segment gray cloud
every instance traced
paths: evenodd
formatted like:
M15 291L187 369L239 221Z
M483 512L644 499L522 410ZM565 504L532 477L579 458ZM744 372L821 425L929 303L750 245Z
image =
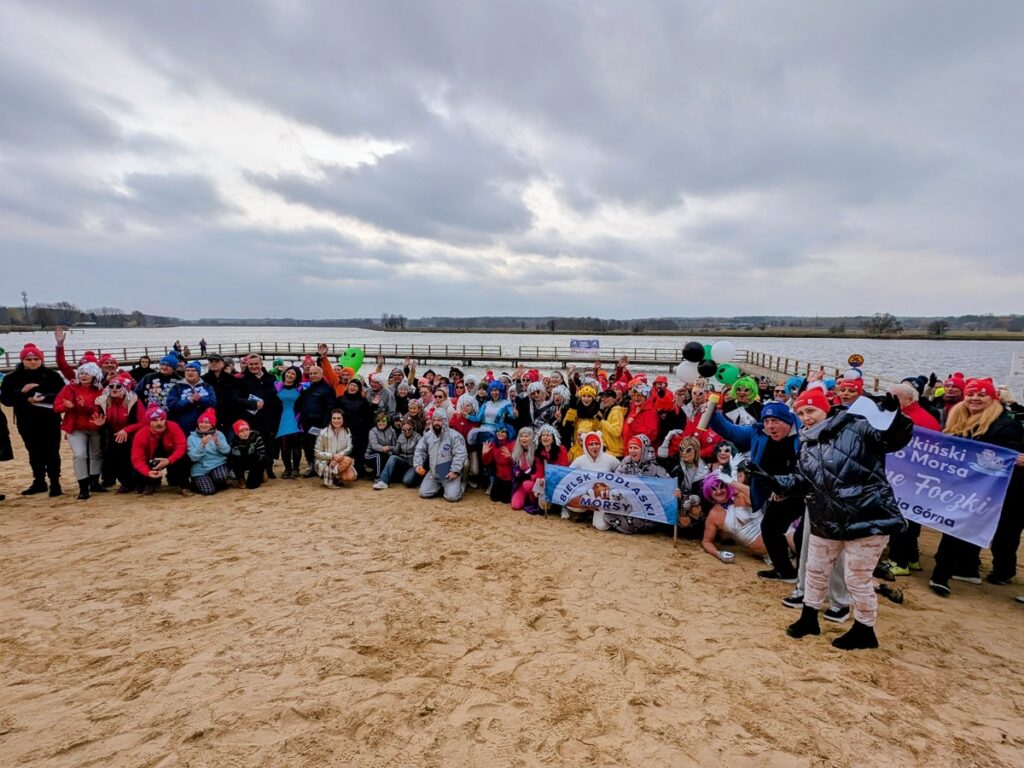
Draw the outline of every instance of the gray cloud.
M916 265L924 276L939 255L948 269L980 270L1020 280L1024 167L1018 145L1024 118L1018 75L1024 68L1024 4L1006 1L970 6L953 2L775 4L671 2L549 4L540 2L291 4L242 2L151 4L113 0L100 4L57 3L64 15L103 35L185 93L219 92L341 137L365 136L405 144L406 149L354 168L319 163L319 176L261 168L245 177L258 188L306 209L352 218L386 231L375 245L326 229L284 230L224 223L224 214L241 209L206 172L140 172L123 178L127 197L75 167L44 162L49 153L114 152L154 158L188 152L168 139L124 127L113 116L135 110L4 53L0 65L0 215L6 226L0 257L24 247L64 265L70 241L97 254L139 252L152 265L193 257L219 280L236 282L240 290L225 298L224 314L243 314L244 295L286 304L281 314L336 314L336 280L359 279L369 287L344 314L376 314L381 300L397 301L406 313L548 312L555 302L567 313L593 312L594 297L581 293L574 278L523 259L571 257L587 264L579 276L608 287L604 312L635 316L630 301L659 302L646 313L680 313L678 301L715 266L729 273L730 292L753 304L735 311L763 312L764 294L748 275L818 263L842 253ZM531 183L551 184L568 213L585 220L612 205L648 215L717 205L716 214L697 218L654 238L626 221L615 235L538 230L521 194ZM799 298L807 312L839 311L836 301L858 308L857 292L899 297L843 257L832 263L846 290L839 298L808 290ZM954 279L927 284L935 312L1018 310L1011 295L964 295ZM215 315L184 291L167 313ZM122 231L130 218L142 219L162 233L148 240ZM433 279L437 261L451 261L465 278L451 284ZM87 216L106 227L96 243L79 239ZM404 235L436 242L430 256L402 244ZM692 296L693 313L721 308L717 297ZM90 276L78 274L61 289L88 292ZM490 265L511 264L514 277L497 283ZM738 212L728 212L731 199L745 200Z

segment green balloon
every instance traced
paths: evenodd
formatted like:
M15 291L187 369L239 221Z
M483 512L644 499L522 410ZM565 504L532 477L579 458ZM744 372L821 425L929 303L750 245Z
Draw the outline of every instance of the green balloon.
M704 359L708 360L712 360L712 344L704 344Z
M736 383L740 376L740 370L735 365L729 364L721 364L717 369L715 377L719 382L727 386L731 386Z
M6 352L6 350L4 348L0 347L0 355L4 355Z
M347 348L343 354L338 358L338 362L341 367L347 367L358 373L363 363L365 353L362 348Z

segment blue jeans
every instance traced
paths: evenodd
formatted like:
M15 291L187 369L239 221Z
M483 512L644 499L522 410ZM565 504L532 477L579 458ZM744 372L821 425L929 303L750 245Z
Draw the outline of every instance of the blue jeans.
M379 477L379 481L389 484L393 475L397 475L405 486L411 488L417 486L421 478L416 473L414 468L402 458L393 455L389 457L385 466Z

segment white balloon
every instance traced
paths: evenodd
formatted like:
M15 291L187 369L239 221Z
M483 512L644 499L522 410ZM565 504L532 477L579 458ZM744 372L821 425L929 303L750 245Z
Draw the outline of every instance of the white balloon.
M676 367L676 375L685 383L692 384L699 378L698 363L688 361L684 361Z
M711 356L712 360L720 365L731 362L735 358L736 350L735 345L730 341L726 340L722 340L715 343L711 349Z

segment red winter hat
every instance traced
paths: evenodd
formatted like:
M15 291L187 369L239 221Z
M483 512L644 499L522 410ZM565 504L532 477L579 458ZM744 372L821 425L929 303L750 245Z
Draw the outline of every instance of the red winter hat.
M985 378L981 379L973 378L966 382L962 388L965 395L969 395L979 393L984 393L994 399L998 399L998 395L992 378Z
M863 379L859 377L855 377L851 378L841 378L836 381L836 389L845 388L853 389L860 393L863 393L864 385Z
M655 385L661 384L668 385L668 380L667 376L663 375L658 375L660 376L655 377L654 382Z
M803 392L797 399L792 410L797 411L804 407L814 407L828 414L830 408L824 390L818 387L814 387Z
M531 382L540 381L540 374L539 370L535 369L531 369L526 372L524 376L524 380Z
M216 426L217 420L216 411L212 408L207 408L204 412L200 414L197 421L208 420L212 426Z
M584 445L587 446L591 445L593 443L601 444L601 438L595 433L589 433L584 439Z
M39 357L41 360L46 361L42 352L34 343L27 343L22 349L19 356L22 362L29 355Z
M119 365L117 360L112 354L106 353L99 358L99 364L101 365L106 362L112 362L116 365Z
M94 363L98 364L99 360L96 355L93 351L89 350L84 353L82 357L79 361L79 365L87 363Z
M962 391L965 387L965 379L963 373L955 372L948 377L944 383L944 388L954 387Z
M232 429L237 436L241 429L249 427L249 423L244 420L240 419L233 423Z
M307 355L303 358L302 363L303 365L307 364L312 365L314 364L314 360L312 356L308 355Z

